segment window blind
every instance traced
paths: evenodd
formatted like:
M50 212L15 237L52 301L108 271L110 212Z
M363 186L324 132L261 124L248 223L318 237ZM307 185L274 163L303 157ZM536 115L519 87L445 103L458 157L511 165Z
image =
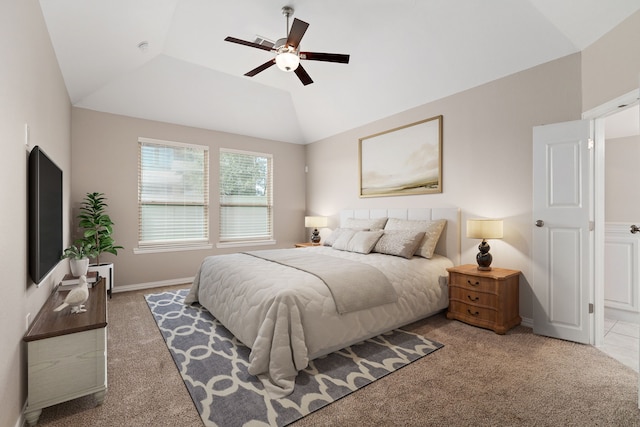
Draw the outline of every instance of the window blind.
M173 247L207 243L209 239L208 221L209 215L209 162L208 147L168 141L162 141L139 137L138 166L139 247Z
M220 156L219 181L220 209L219 222L220 242L268 240L273 238L272 158L270 154L256 153L227 149L220 149Z

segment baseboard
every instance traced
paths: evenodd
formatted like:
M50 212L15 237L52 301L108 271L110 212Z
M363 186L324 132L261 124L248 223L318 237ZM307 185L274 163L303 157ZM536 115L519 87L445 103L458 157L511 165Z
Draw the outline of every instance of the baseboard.
M23 408L18 419L15 424L15 427L25 427L26 425L26 419L24 415L27 407L27 402L25 401Z
M526 327L533 328L533 319L529 318L522 318L521 325Z
M634 323L636 324L640 322L640 313L611 307L604 307L605 314L604 315L605 319L621 321L629 323Z
M186 278L182 278L166 280L154 282L149 282L137 284L126 285L118 286L114 286L113 292L116 293L149 289L167 286L182 285L190 286L193 283L194 277L188 277Z

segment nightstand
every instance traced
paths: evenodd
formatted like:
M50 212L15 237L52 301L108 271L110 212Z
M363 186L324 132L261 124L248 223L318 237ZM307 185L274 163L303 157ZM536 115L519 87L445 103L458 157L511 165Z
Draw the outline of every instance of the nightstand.
M521 323L521 319L519 315L519 279L520 271L498 268L493 268L489 271L478 270L476 264L467 264L446 269L449 273L449 306L447 314L447 319L456 319L472 325L493 330L496 334L504 334L513 327Z
M304 243L296 243L295 246L297 248L301 248L315 246L319 246L322 244L318 243L306 242Z

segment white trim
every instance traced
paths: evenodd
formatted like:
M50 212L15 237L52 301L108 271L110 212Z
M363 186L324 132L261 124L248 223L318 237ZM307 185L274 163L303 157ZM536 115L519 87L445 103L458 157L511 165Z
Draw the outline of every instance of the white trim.
M581 114L583 119L592 119L601 118L618 112L630 107L640 100L640 89L635 89L614 99L609 101Z
M189 286L193 283L194 277L188 277L186 278L182 278L166 280L162 281L150 282L135 284L119 286L115 286L113 289L113 293L127 292L162 287L166 286L185 285Z
M259 246L275 245L277 242L273 239L269 240L247 241L225 242L220 242L216 244L216 248L234 248L238 247Z
M605 317L610 320L615 320L620 321L637 324L640 323L640 313L611 307L605 307Z
M593 267L594 275L592 295L595 311L590 339L590 343L596 346L602 346L604 339L604 275L605 217L604 213L605 195L605 169L605 140L604 123L605 117L623 110L637 103L640 98L640 89L635 89L583 113L581 118L594 121L594 160L593 204L595 230L594 234L593 255L594 263ZM639 407L640 405L640 391L639 393Z
M26 419L24 415L28 404L28 402L26 399L25 402L23 406L23 408L15 424L15 427L24 427L26 424Z
M162 253L167 252L175 252L197 250L208 250L213 248L213 245L210 243L207 244L201 243L197 244L191 245L184 245L186 244L172 246L167 244L163 245L142 247L138 247L133 249L133 253L136 254Z
M179 142L166 140L162 140L143 137L139 137L137 142L159 145L166 145L170 146L191 148L200 150L205 151L209 151L209 147L205 145L201 145L188 143Z
M220 147L219 151L220 153L224 152L231 153L249 155L259 157L267 157L271 159L273 159L273 154L269 153L251 151L236 149Z
M627 237L631 234L630 229L629 223L625 222L605 222L605 233L614 234L618 234Z
M533 329L533 319L531 318L522 317L521 324L523 326L528 327Z

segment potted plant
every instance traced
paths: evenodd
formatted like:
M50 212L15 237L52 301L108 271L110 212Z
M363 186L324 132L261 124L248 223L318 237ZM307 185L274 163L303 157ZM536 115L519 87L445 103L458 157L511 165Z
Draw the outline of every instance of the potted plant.
M79 239L75 243L64 249L61 259L68 258L72 275L77 277L87 274L89 263L89 259L97 256L97 251L90 242Z
M113 263L100 264L100 255L104 253L110 253L117 256L118 250L124 247L116 245L112 236L114 223L106 212L107 207L106 198L103 193L94 192L92 193L87 193L80 206L80 212L78 216L79 221L79 225L83 230L83 240L91 244L95 250L95 264L89 267L89 271L98 271L99 274L107 279L107 290L110 292L113 286Z

